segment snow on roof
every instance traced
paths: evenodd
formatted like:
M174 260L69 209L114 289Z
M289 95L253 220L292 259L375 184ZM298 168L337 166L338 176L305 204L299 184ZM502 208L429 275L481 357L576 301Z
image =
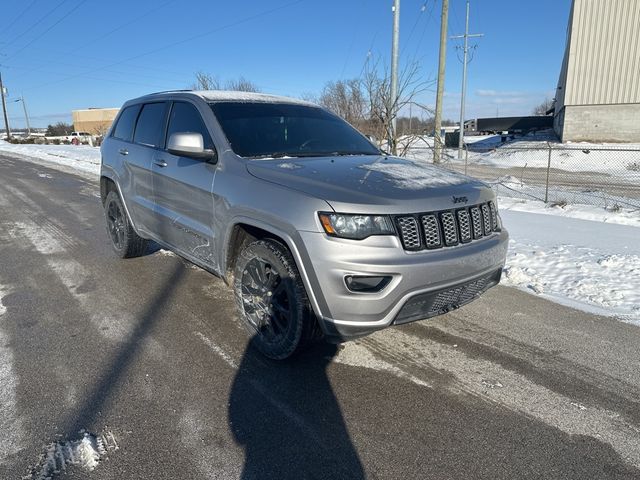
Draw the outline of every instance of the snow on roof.
M303 100L289 97L260 93L236 91L208 90L202 91L192 91L191 93L198 95L208 101L219 102L229 101L244 102L280 103L299 104L304 105L315 106L314 104Z

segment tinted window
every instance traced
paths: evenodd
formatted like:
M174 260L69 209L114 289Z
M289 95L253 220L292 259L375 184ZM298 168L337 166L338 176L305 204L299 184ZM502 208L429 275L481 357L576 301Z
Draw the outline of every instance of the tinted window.
M143 106L136 125L134 137L134 142L154 147L159 146L161 142L162 131L164 127L165 109L167 104L163 103L151 103Z
M134 105L124 109L119 118L114 131L113 136L114 137L122 140L131 141L133 134L133 129L139 109L139 105Z
M320 108L311 106L282 103L221 102L210 104L234 152L241 156L252 157L293 156L299 157L329 155L376 155L381 154L370 142L346 122L338 117Z
M173 133L183 133L188 132L195 133L199 133L203 136L204 146L205 149L213 149L213 143L209 134L199 113L195 107L189 103L175 102L173 105L170 116L167 134L167 141Z

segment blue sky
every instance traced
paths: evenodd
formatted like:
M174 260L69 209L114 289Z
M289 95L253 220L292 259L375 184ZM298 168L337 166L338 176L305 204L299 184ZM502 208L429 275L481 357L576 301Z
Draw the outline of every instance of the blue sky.
M359 77L368 58L379 58L381 62L389 63L392 17L391 0L239 0L228 2L204 0L110 0L24 0L5 4L0 19L0 67L9 95L9 110L12 127L24 126L21 104L12 101L24 94L33 125L42 126L61 120L70 121L71 109L120 106L127 99L154 91L190 87L197 71L205 71L223 80L244 76L266 92L294 96L320 92L326 81ZM553 97L564 49L570 0L538 0L531 2L508 0L471 0L470 32L483 32L485 36L471 41L475 55L469 66L467 118L527 114L547 96ZM425 80L436 80L441 0L401 0L400 40L401 64L417 60ZM462 65L457 57L460 41L449 40L445 90L445 117L455 119L459 116ZM449 35L463 33L465 0L450 0ZM435 84L419 101L433 106L435 96Z

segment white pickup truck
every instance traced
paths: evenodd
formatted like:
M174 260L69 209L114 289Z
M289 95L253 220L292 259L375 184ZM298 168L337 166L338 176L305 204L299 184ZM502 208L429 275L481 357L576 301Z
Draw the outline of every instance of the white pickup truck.
M69 135L67 135L62 138L62 141L66 143L79 144L91 142L92 138L91 134L87 132L78 132L74 131Z

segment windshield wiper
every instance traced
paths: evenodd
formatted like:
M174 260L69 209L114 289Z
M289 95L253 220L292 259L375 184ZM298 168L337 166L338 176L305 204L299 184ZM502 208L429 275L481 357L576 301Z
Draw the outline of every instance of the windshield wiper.
M288 157L296 158L315 157L345 156L368 155L381 155L381 152L359 151L339 151L317 152L306 152L303 151L299 152L276 152L252 156L248 156L247 158L254 159L274 159Z
M296 155L290 152L272 152L274 153L262 154L258 155L248 156L245 158L254 159L259 159L272 158L274 159L278 158L282 158L290 156L292 157L296 156Z
M331 156L345 156L366 155L376 155L376 156L381 154L380 152L360 151L335 151L328 154L326 155Z

